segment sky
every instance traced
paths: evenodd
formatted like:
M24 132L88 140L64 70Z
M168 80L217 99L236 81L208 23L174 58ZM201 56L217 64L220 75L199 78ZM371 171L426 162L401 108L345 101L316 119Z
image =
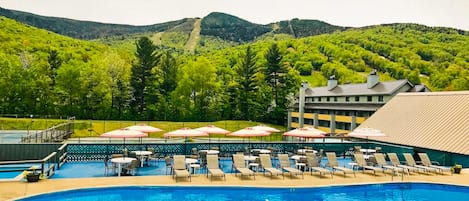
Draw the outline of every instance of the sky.
M163 0L27 0L0 0L0 7L34 13L40 15L59 17L108 23L139 25L146 25L176 20L184 18L203 17L212 12L224 12L258 24L266 24L295 18L304 19L315 19L324 21L335 25L357 27L387 23L416 23L431 26L441 26L469 30L469 0Z

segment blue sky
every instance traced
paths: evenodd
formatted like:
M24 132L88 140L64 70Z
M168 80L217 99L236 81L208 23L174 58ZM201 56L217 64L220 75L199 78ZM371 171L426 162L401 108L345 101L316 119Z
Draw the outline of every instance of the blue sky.
M196 0L81 0L0 0L0 7L30 12L42 15L120 24L144 25L158 23L190 17L203 17L213 11L222 12L234 15L255 23L264 24L295 18L306 19L315 19L322 20L335 25L350 26L356 27L386 23L408 22L422 24L430 26L443 26L469 30L469 0Z

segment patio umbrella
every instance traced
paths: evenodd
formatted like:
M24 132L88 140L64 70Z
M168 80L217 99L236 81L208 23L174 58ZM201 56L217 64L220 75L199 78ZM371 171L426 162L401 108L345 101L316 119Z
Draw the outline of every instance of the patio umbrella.
M195 130L201 131L205 132L209 134L226 134L230 133L230 131L217 127L213 125L209 125L207 126L194 129Z
M209 143L210 141L210 134L226 134L230 133L230 131L217 127L213 125L209 125L207 126L194 129L196 130L205 132L209 134Z
M127 127L126 128L130 130L134 130L142 132L147 133L159 132L163 130L155 127L144 124L138 124L136 125L135 125Z
M208 133L201 131L189 128L182 128L177 130L169 132L168 132L164 134L164 137L186 137L184 138L191 137L199 137L208 136Z
M368 138L371 137L382 137L386 136L385 133L384 133L380 130L368 127L361 127L354 129L352 132L347 135L347 136L354 137L362 137L360 138L366 137L366 143L368 148L369 148L368 143Z
M257 130L252 127L248 127L231 133L226 136L231 136L244 137L242 138L248 137L250 146L251 149L250 137L267 136L269 136L271 133L267 131L263 130Z
M125 139L128 138L136 138L147 137L148 135L148 134L143 132L134 130L126 129L117 129L119 130L115 130L101 134L100 137L117 138L123 138L123 139L124 149L125 147Z
M267 126L263 125L259 125L257 126L251 127L256 130L261 130L266 131L271 133L274 132L280 132L280 130Z
M306 138L324 138L326 133L326 132L316 129L312 127L305 127L303 128L298 128L284 133L283 136L288 136Z

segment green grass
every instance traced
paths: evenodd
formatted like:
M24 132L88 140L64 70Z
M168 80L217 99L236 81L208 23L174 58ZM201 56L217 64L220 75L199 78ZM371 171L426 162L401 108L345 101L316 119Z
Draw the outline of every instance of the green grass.
M201 127L209 125L213 125L230 131L234 131L248 127L258 125L263 123L248 121L231 120L212 122L178 122L156 121L121 121L99 120L75 120L75 132L71 137L96 137L103 133L141 123L150 125L161 129L164 131L149 134L149 137L162 137L164 133L182 128L184 127L195 128ZM16 118L0 118L0 129L5 130L43 130L62 123L64 124L67 120L53 119ZM265 125L273 127L283 131L287 129L283 126L266 124ZM210 135L214 138L220 138L225 137L225 135ZM273 134L272 138L281 138L280 134Z

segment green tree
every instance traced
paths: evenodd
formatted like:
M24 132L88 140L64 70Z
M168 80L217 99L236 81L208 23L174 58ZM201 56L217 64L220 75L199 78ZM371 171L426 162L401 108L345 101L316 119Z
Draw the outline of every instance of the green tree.
M49 76L51 80L51 87L54 87L55 85L57 73L57 71L62 64L62 59L59 57L58 52L57 50L50 50L49 53L47 60L49 65L49 71L50 69Z
M141 37L136 43L136 51L135 55L137 58L137 62L133 64L131 71L131 85L133 98L131 102L131 106L134 112L137 112L137 116L144 117L144 111L147 105L145 101L145 97L149 95L149 91L153 86L152 80L151 78L152 74L152 70L157 64L160 56L156 53L156 47L151 40L147 37Z
M251 51L251 47L248 46L245 53L241 55L238 64L235 68L236 72L238 75L236 80L239 84L239 88L240 94L239 99L241 115L242 119L250 120L251 116L250 112L253 102L253 93L255 93L256 86L255 76L259 70L256 64L257 60L255 53Z
M265 77L267 82L271 86L273 91L275 104L278 104L279 100L278 91L279 91L279 87L282 82L282 77L285 72L286 72L284 68L281 63L283 57L276 43L273 43L269 48L265 54L265 58L267 61L265 72L266 77Z

